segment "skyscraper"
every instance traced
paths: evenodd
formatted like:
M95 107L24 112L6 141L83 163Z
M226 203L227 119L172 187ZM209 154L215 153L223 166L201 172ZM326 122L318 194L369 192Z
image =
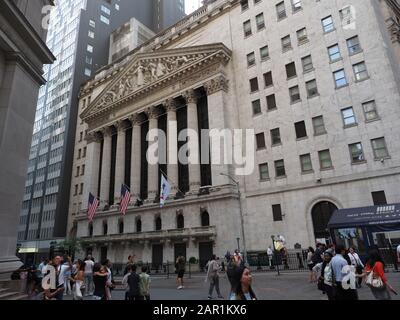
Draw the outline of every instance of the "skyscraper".
M82 83L89 79L95 71L108 63L110 33L134 17L152 30L157 31L174 22L164 19L164 13L174 12L176 21L184 15L184 8L179 0L171 7L164 9L164 1L118 0L66 0L57 2L51 16L47 44L57 58L56 64L44 68L47 84L41 87L39 93L24 196L18 231L19 244L24 252L33 254L48 251L52 238L61 238L65 237L73 155L73 144L75 138L78 94ZM84 151L79 157L86 157ZM160 12L156 17L153 12Z

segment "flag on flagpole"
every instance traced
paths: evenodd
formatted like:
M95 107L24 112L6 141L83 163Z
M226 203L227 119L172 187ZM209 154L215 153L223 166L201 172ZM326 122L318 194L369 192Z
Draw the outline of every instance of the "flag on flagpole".
M131 198L131 194L129 188L124 184L122 184L121 191L121 198L120 205L119 209L122 214L125 215Z
M100 202L98 198L94 196L90 193L89 195L88 210L87 214L90 221L92 221L96 213L97 209L99 206Z
M171 186L170 184L163 174L161 175L161 179L160 198L160 207L163 207L169 195L171 190Z

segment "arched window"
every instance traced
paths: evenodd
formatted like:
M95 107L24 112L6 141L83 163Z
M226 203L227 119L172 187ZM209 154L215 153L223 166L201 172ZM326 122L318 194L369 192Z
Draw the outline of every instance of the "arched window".
M138 233L142 232L142 223L140 218L139 217L136 221L136 232Z
M180 213L177 217L177 229L183 229L184 227L184 216L181 214Z
M103 235L107 235L108 231L108 225L106 221L104 221L103 224Z
M330 237L329 231L327 227L330 219L333 213L338 208L332 203L327 201L323 201L316 204L312 209L312 218L314 230L314 234L316 239L329 239Z
M94 223L90 222L88 227L88 231L89 237L92 237L93 235L93 224Z
M206 226L210 226L210 224L209 213L207 211L203 211L201 214L201 226L205 227Z
M119 234L123 234L124 232L124 224L123 220L120 220L119 223Z
M158 231L162 229L162 222L161 217L158 216L155 221L155 230Z

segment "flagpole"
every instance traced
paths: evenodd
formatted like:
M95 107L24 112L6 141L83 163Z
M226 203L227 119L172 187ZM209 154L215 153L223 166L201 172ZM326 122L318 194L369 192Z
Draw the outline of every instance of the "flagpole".
M174 183L176 182L174 181L167 176L163 170L159 169L160 172L166 177L168 181L170 181L175 185L177 190L181 193L184 194L180 189L179 190L178 184Z

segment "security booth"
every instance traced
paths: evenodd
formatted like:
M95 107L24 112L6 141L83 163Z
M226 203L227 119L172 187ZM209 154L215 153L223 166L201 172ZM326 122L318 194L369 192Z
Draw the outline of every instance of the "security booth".
M384 205L344 209L335 210L328 224L332 239L335 244L343 244L346 248L355 247L358 251L361 257L365 259L369 249L374 247L379 249L385 261L388 265L393 264L397 270L396 254L395 251L400 242L400 204L392 204L388 205Z

